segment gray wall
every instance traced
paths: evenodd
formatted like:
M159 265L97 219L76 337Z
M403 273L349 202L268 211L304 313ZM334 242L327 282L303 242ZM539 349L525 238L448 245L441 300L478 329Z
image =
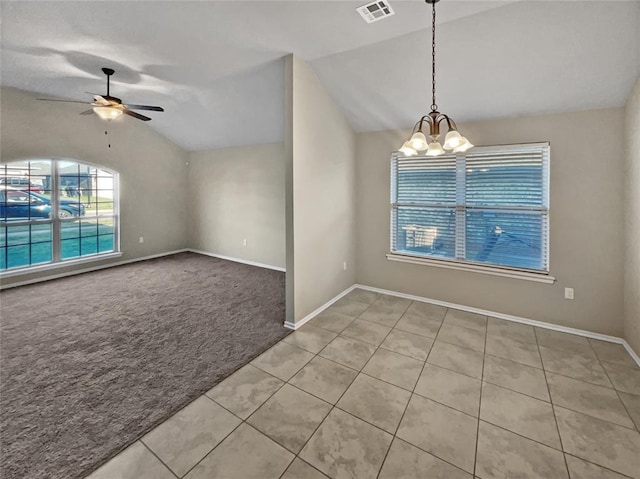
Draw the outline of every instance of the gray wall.
M409 132L391 131L357 134L357 153L358 283L591 331L618 336L622 336L623 244L623 135L623 109L609 109L542 116L484 121L461 125L461 131L477 145L551 141L550 243L550 273L558 279L553 285L421 265L399 263L387 260L384 255L389 252L389 213L390 153L401 145ZM564 287L575 288L575 300L564 300Z
M283 144L260 145L194 152L190 154L188 173L189 248L278 267L285 267L285 165Z
M293 312L288 304L288 321L298 321L355 282L355 135L338 107L329 96L309 66L294 55L286 59L287 111L285 150L287 158L287 278L288 300L294 302ZM347 270L342 269L346 260Z
M155 132L142 122L128 117L112 122L109 127L110 150L104 133L106 125L94 115L80 116L83 106L79 105L38 101L34 95L12 88L1 88L1 143L0 156L2 162L32 158L65 158L104 166L120 173L121 223L121 248L123 256L116 259L6 278L1 282L5 285L102 264L137 258L185 248L187 244L187 218L185 214L187 190L186 152ZM144 236L144 243L140 245L138 238Z
M640 76L626 105L625 126L626 139L625 172L625 256L624 311L624 328L625 338L632 347L636 353L640 354L640 195Z

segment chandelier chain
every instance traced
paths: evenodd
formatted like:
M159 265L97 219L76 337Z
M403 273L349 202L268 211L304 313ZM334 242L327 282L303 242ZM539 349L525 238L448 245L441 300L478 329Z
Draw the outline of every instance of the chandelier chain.
M436 62L435 58L436 54L435 46L436 20L436 16L435 1L432 5L432 100L431 111L437 111L438 107L436 103Z

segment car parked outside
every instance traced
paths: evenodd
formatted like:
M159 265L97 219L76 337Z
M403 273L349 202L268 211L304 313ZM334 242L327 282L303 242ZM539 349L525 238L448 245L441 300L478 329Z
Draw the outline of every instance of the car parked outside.
M49 197L36 193L32 191L4 186L0 186L0 220L26 220L40 218L51 218L51 200ZM59 198L58 212L59 218L64 218L79 217L85 215L85 206L78 201Z
M42 187L35 184L31 182L28 178L18 177L2 177L0 180L0 185L9 186L20 189L32 191L38 193L42 193L43 191Z

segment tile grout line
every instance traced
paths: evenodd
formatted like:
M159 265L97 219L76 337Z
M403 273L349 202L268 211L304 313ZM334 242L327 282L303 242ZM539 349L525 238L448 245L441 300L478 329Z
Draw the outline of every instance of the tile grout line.
M478 419L476 435L476 439L474 459L473 476L476 476L477 468L478 457L479 437L479 432L481 417L481 411L482 399L484 388L484 374L486 354L486 346L488 334L489 326L488 317L485 331L484 348L483 356L483 360L480 383L480 394L478 408Z
M140 438L139 441L143 446L145 448L169 471L172 475L179 479L181 478L159 457L146 443L144 443ZM134 441L134 443L132 445L136 443Z
M544 363L540 349L539 341L537 336L537 332L534 327L534 334L536 338L536 343L538 351L543 367L543 372L547 389L549 395L551 407L552 412L556 426L556 430L558 434L558 437L560 442L561 452L567 474L567 478L571 478L571 475L566 457L565 449L560 431L556 413L550 388L547 376L547 372L544 367Z
M611 385L612 385L617 397L626 413L629 419L634 426L636 431L640 433L640 427L636 424L631 415L626 405L620 396L620 391L616 388L614 383L611 379L608 372L602 363L602 361L598 355L597 352L589 340L587 340L597 359Z

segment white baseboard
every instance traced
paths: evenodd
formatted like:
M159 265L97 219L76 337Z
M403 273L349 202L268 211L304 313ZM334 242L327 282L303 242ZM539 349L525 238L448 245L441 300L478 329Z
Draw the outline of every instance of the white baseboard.
M346 289L330 300L315 310L304 317L300 320L293 323L286 320L284 324L285 328L294 330L298 329L330 306L337 301L349 293L357 287L355 284L350 287Z
M187 251L221 259L230 261L264 268L278 271L285 272L286 270L285 268L281 267L252 261L239 258L231 257L205 251L194 249L189 248L185 250Z
M365 290L404 298L416 301L425 302L446 307L480 314L510 321L571 334L613 343L620 344L627 350L640 368L640 358L626 341L621 338L580 329L563 326L516 316L467 306L398 292L359 284L355 284L350 290L357 288Z
M138 262L190 251L187 249L181 249L177 250L142 257L103 264L66 272L43 276L29 280L22 281L0 286L0 290L8 289L21 286L46 281L75 275L128 264ZM60 263L60 267L64 267L64 263ZM31 272L25 272L25 274L29 274ZM98 261L99 257L95 260Z

